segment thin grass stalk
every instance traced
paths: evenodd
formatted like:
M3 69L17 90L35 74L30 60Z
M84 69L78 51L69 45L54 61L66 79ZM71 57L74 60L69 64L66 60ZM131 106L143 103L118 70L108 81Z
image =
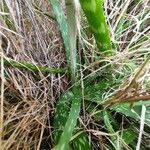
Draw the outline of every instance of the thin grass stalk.
M43 73L65 73L65 69L57 68L51 68L43 66L35 65L31 63L24 62L20 62L9 58L4 58L4 66L8 67L12 66L15 67L19 69L25 69L29 70L34 73L39 72L39 71Z
M44 14L42 15L46 16L51 20L57 21L56 20L56 19L53 13L47 12L44 11L40 9L37 5L33 4L33 5L35 9L39 14Z
M0 64L1 68L0 72L1 76L1 85L0 100L0 147L2 147L3 137L3 129L4 115L4 83L5 79L4 74L4 59L3 54L2 43L2 39L1 41L2 36L0 34L0 53L2 53L0 60L1 61Z

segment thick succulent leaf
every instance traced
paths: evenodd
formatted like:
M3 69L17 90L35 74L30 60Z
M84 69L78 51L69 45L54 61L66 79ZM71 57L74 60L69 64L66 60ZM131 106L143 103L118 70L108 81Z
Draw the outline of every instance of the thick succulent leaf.
M71 80L73 84L75 82L76 66L76 55L77 57L76 50L76 39L77 33L76 24L75 13L75 9L74 4L72 0L66 0L66 16L65 16L63 11L58 1L56 0L49 0L51 5L52 5L53 10L57 21L59 25L60 30L63 40L65 48L66 53L66 57L69 71L71 76ZM66 17L67 15L67 19Z
M70 50L70 56L71 60L70 64L72 80L73 80L72 82L74 83L75 82L76 70L76 59L77 55L76 46L77 30L76 20L75 13L76 13L74 0L66 0L66 11L67 21L68 27L68 31Z
M109 32L105 17L103 9L103 0L80 0L80 3L83 10L90 26L94 35L97 45L98 49L102 52L106 52L108 50L112 50L111 40L110 39ZM106 54L110 54L110 51L109 53Z
M134 129L129 128L128 129L124 129L122 134L122 138L127 145L131 144L137 137L136 133L132 130Z
M87 134L84 132L83 132L77 136L73 141L73 145L72 143L73 147L73 150L91 150L91 143L90 145L89 140Z
M58 68L51 68L43 66L35 65L31 63L26 62L22 62L14 60L9 58L5 58L4 61L4 66L7 67L11 67L11 66L15 67L19 69L24 69L29 70L34 73L36 73L40 71L43 73L64 73L65 71L64 69Z
M57 144L59 142L62 132L63 134L64 127L66 123L69 116L69 113L71 104L71 100L74 99L75 94L74 96L73 92L69 91L67 92L63 95L61 96L57 105L56 111L54 119L54 125L53 123L54 128L54 132L53 135L55 144ZM91 149L90 146L88 139L87 134L83 133L82 134L78 136L74 139L72 140L72 144L74 148L78 150L79 147L83 149L84 150L84 149L89 150ZM72 128L74 126L73 124ZM68 124L67 126L69 127ZM73 118L73 115L72 116ZM71 139L71 136L70 137Z
M54 122L53 127L54 125L54 134L53 134L54 136L55 144L57 144L63 131L65 124L69 115L70 108L71 104L71 101L74 97L73 93L70 91L66 92L64 95L63 94L60 98L58 103L56 107L56 110L54 118Z
M81 101L81 93L80 88L76 87L74 87L73 92L74 95L72 101L71 108L69 114L69 115L66 122L64 127L63 132L60 137L59 141L56 147L56 150L67 150L69 145L69 142L72 136L72 134L77 122L77 120L79 116Z
M143 103L146 107L145 122L149 127L150 125L150 117L149 113L150 115L150 110L149 101L145 102L147 101L143 102L145 101L140 101L142 102L138 102L134 103L133 107L131 109L130 104L121 104L112 106L111 109L115 110L115 111L125 115L125 116L130 117L137 121L140 121L141 111Z
M108 88L110 87L111 83L106 81L102 81L98 83L95 83L93 86L92 84L87 86L85 89L85 99L89 101L96 102L101 102L103 98L103 95L106 91L107 93Z
M58 22L61 33L65 47L66 55L67 63L70 64L70 47L69 36L68 25L63 11L58 1L56 0L49 0L49 1L52 6L57 22Z

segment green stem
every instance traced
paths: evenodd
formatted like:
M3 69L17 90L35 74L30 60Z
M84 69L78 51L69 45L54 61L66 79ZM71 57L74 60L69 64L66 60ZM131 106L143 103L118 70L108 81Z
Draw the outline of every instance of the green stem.
M40 72L44 73L64 73L65 71L65 69L53 68L49 68L44 66L40 66L25 62L19 62L9 58L6 59L5 57L4 62L4 66L8 67L12 66L17 68L20 69L26 69L31 71L35 73L36 72L42 71Z
M112 52L112 46L108 28L105 17L103 9L103 0L80 0L80 3L83 10L90 26L94 35L99 51L104 52L108 51L107 55L110 54L110 49Z

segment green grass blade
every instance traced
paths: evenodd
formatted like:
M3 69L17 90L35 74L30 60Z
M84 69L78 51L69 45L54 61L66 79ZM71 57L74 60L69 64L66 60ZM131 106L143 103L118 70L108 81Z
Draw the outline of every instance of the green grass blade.
M103 10L103 0L80 0L80 3L83 10L87 18L89 24L91 28L95 38L97 45L98 49L102 52L106 52L108 50L112 50L111 40L110 39L108 27L106 23L106 22ZM109 54L108 52L107 54Z
M51 68L43 66L35 65L31 63L24 62L20 62L9 58L5 58L4 61L4 66L8 66L8 67L12 66L17 68L20 69L25 69L29 70L34 73L36 73L40 71L43 73L64 73L65 71L65 69L57 68Z

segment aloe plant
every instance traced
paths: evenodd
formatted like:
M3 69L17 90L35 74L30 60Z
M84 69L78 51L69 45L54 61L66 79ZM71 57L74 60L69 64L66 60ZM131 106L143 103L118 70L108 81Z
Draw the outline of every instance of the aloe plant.
M68 148L70 139L71 137L77 122L77 120L79 116L81 101L81 92L80 87L79 85L77 89L76 85L72 90L71 93L73 94L73 98L72 96L67 98L67 101L65 95L61 97L57 105L56 112L54 120L54 126L58 129L62 129L65 131L60 131L56 133L55 141L57 145L55 150L61 150L59 149L65 150ZM77 32L76 30L75 7L73 1L69 0L66 0L66 7L67 21L66 19L61 8L59 3L56 1L50 0L50 2L53 8L56 19L59 25L62 36L66 51L66 57L72 84L75 84L76 78L76 36ZM66 116L62 119L61 115ZM71 105L71 108L67 107Z
M110 54L110 51L112 51L112 46L110 37L108 28L105 17L103 9L103 0L80 0L80 3L83 10L90 26L94 35L97 45L98 48L100 52L105 52L107 55ZM106 52L108 51L109 49L109 52Z
M69 115L66 122L64 127L63 132L56 147L56 150L64 150L68 149L69 143L71 137L73 132L76 125L80 110L80 103L81 97L80 93L81 93L79 88L77 87L75 87L73 91L74 95L72 101L71 108L69 114Z
M113 99L107 103L113 102L108 109L104 104L106 99L113 98L113 94L122 87L120 86L125 77L129 77L134 69L138 67L139 62L136 60L142 60L144 55L149 55L149 29L145 21L149 18L150 13L147 7L148 0L146 0L146 4L142 8L147 9L140 12L140 8L139 10L134 7L134 11L130 11L134 3L138 3L136 7L142 6L143 0L135 0L135 2L128 0L124 6L122 1L114 1L116 2L106 1L106 10L110 20L110 24L113 29L112 33L116 43L112 43L111 40L110 33L103 7L103 0L63 0L65 6L65 10L64 12L61 6L62 1L56 0L49 0L53 10L53 12L48 12L44 10L47 8L47 2L45 5L30 3L29 7L33 14L35 17L44 15L48 19L58 24L58 25L64 46L67 68L50 68L45 66L37 65L27 62L18 61L8 58L2 58L1 68L10 67L27 70L33 72L34 79L38 78L37 72L41 72L45 74L50 73L67 73L69 81L71 87L60 96L56 104L56 108L54 111L52 134L54 141L49 142L54 144L54 150L86 150L102 148L103 149L128 149L128 146L135 148L138 133L134 131L133 124L137 130L141 114L141 105L149 106L149 101L150 97L147 97L150 90L146 93L145 90L150 88L149 81L147 78L147 86L143 83L142 89L144 93L139 92L143 99L141 102L141 97L136 97L139 89L137 85L149 72L143 68L149 68L148 67L150 60L145 61L145 67L143 65L140 71L134 76L133 80L129 83L132 91L128 90L123 91L123 94L132 96L134 88L136 92L133 96L136 96L123 100L124 96L117 101ZM86 37L91 45L94 44L94 39L97 45L96 49L90 49L87 44L80 43L80 36L85 34L84 28L78 38L76 19L76 3L80 3L84 16L80 18L84 21L86 16L88 22L87 26L90 31L90 36ZM17 5L17 10L14 14L15 21L8 16L9 8L7 8L7 1L1 3L5 5L2 14L8 14L1 17L4 21L4 29L7 25L10 30L6 31L7 35L9 35L9 31L17 32L15 25L19 20L22 8L22 4ZM149 130L150 128L150 109L148 106L145 113L145 127L144 131ZM107 58L107 56L114 54L113 45L121 51L125 50L125 57L120 58L120 51L116 57ZM133 70L125 73L123 68L125 62L128 68L130 64L134 68ZM82 98L84 99L83 106L83 118L81 113L82 123L78 121L80 115L81 103ZM134 105L131 109L128 103L135 101ZM45 138L38 143L38 148L44 149L40 144L41 141L45 141ZM79 40L79 51L77 48L77 37ZM82 69L78 71L77 63L82 62L78 66ZM134 51L137 52L135 56L132 55ZM26 27L26 22L23 21L24 27ZM93 61L101 59L98 63ZM100 131L108 133L103 135ZM122 121L122 116L127 118ZM43 129L40 136L42 139ZM144 145L141 149L146 149ZM37 18L34 20L39 23ZM123 89L127 89L126 88L127 83ZM40 28L41 25L36 24ZM48 31L46 27L44 31ZM81 85L80 81L82 81L82 89ZM16 43L11 40L11 43ZM117 13L119 9L120 14ZM131 58L134 57L136 61ZM147 96L143 98L144 94ZM142 49L148 49L143 51ZM18 40L17 36L15 39ZM78 58L82 59L79 61ZM131 60L133 64L130 63Z
M77 36L77 28L75 14L75 4L73 0L66 0L66 10L67 22L68 30L69 44L70 52L70 56L71 62L70 60L71 75L72 79L72 83L73 85L76 79L76 62L77 52L76 47L77 49L76 44L77 44L76 42L77 38L76 40Z
M81 102L81 88L79 85L72 88L72 92L73 96L67 98L65 95L61 97L57 105L56 112L54 120L54 125L58 131L55 132L56 150L62 149L63 150L67 149L69 145L69 141L76 125L79 114ZM75 83L76 67L76 34L77 34L76 30L75 11L74 1L68 0L66 0L66 12L67 20L66 20L60 7L58 2L50 1L56 16L56 19L60 27L60 29L63 39L66 50L66 55L68 62L67 60L70 69L71 79L73 84ZM107 31L107 33L102 36L106 37L104 41L102 39L100 44L98 40L102 37L99 38L99 34L100 34L101 37L102 33L96 33L96 31L94 34L96 38L97 44L99 49L104 52L104 51L111 50L111 44L108 32L107 28L103 33ZM102 28L104 24L106 28L106 26L105 22L102 22L100 28ZM84 145L88 145L87 141L82 140L84 141ZM103 42L107 39L106 43ZM74 145L78 145L79 141L78 143ZM60 11L61 13L61 18L60 15ZM98 19L98 23L99 23L99 19L97 18ZM69 109L70 104L71 108ZM71 103L72 100L72 105ZM61 117L64 116L63 118ZM64 130L63 132L61 131Z
M53 8L56 19L59 25L63 40L66 52L67 66L68 64L71 81L73 87L67 92L61 96L57 104L56 111L54 119L54 137L56 146L55 147L56 150L62 150L71 149L71 144L77 148L81 146L79 142L80 137L70 141L71 138L75 130L74 130L77 123L77 120L79 116L81 101L81 86L76 83L78 77L77 74L76 59L77 55L76 50L76 41L77 33L76 29L75 10L74 1L70 0L66 0L66 17L62 10L58 1L50 0L51 4ZM103 8L103 0L80 0L81 6L91 28L95 38L97 45L97 47L101 53L103 53L107 56L115 52L112 48L111 40L109 30L106 21ZM99 103L102 98L103 94L108 87L113 84L117 84L116 81L109 82L110 77L105 81L97 84L100 85L94 89L92 84L83 91L88 93L86 99L94 102ZM106 127L109 133L114 134L115 131L111 123L111 119L109 115L109 111L105 110L103 114L103 120ZM116 137L112 137L111 140L114 147L118 146L117 143ZM86 140L82 140L83 145L88 145ZM85 139L86 135L85 133L81 139ZM94 98L93 93L96 93L97 97ZM110 71L113 68L109 67ZM89 147L86 149L90 149L90 145Z

